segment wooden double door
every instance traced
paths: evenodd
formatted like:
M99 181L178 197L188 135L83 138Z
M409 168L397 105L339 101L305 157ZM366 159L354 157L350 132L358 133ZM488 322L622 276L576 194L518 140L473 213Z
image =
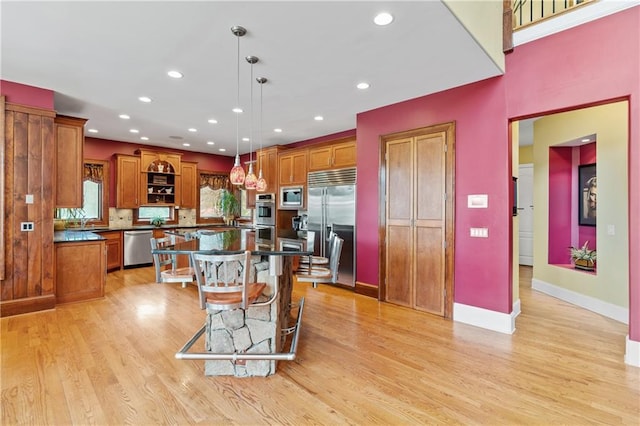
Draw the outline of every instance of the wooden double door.
M455 127L454 122L387 136L383 138L384 174L384 242L381 257L383 290L381 300L450 318L452 314L454 234L453 230L454 196L453 192L455 147L454 143Z

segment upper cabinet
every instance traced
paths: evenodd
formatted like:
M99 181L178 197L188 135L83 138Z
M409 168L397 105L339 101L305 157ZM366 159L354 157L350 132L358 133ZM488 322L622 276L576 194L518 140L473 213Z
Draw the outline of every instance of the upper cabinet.
M278 177L278 147L271 147L259 151L257 156L256 173L259 173L261 167L262 168L263 176L267 184L267 188L265 192L270 193L277 193Z
M179 191L180 197L179 206L182 208L197 208L197 196L199 185L197 167L197 163L193 162L189 162L181 161L181 173L179 177L180 186Z
M289 185L305 185L307 178L307 149L304 150L286 151L279 154L279 184L284 186Z
M329 169L337 169L341 168L352 167L356 165L356 141L352 139L343 142L309 148L308 170L313 171Z
M180 202L180 191L179 178L181 171L181 154L159 152L143 150L139 150L142 176L141 195L141 204L146 205L153 204L174 205Z
M84 125L87 120L83 119L57 115L54 120L55 144L55 206L59 208L83 208L83 157L84 135Z
M139 192L141 179L140 176L140 158L137 156L118 154L116 156L116 208L138 208L140 205L140 199Z

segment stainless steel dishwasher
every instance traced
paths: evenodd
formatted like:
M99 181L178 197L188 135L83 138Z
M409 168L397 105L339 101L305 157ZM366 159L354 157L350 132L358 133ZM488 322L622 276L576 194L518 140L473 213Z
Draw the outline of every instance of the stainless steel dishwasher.
M123 255L124 259L124 267L143 266L151 265L153 261L151 251L150 239L153 237L153 230L139 230L137 231L124 231L123 244L124 242L124 251Z

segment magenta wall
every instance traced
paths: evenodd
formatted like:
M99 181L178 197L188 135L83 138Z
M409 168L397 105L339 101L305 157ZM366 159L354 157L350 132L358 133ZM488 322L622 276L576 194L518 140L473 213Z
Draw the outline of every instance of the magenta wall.
M6 96L6 101L11 103L41 108L49 110L54 110L54 94L53 90L39 88L3 80L0 80L0 94Z
M577 197L576 191L572 188L573 184L572 176L573 170L573 147L550 147L548 156L549 168L548 212L549 210L548 224L549 228L548 233L549 242L548 247L548 263L555 264L569 264L570 260L568 249L571 245L572 217L572 205Z
M511 224L508 200L510 170L509 143L507 132L508 120L527 117L620 99L629 99L630 108L629 186L630 248L630 335L633 340L640 341L640 215L640 142L637 137L640 126L640 6L627 10L546 38L518 46L506 58L506 72L504 76L359 114L357 123L358 153L357 281L377 285L379 269L378 254L379 194L379 139L381 135L451 121L456 121L456 181L455 302L507 313L511 311L510 242L509 235ZM466 195L486 192L489 196L489 208L479 212L466 209ZM468 229L473 226L488 226L489 239L470 238Z
M455 250L455 301L507 313L511 311L510 244L511 206L509 202L509 192L511 184L511 172L504 89L502 79L496 78L360 114L357 120L358 157L357 232L357 281L377 285L379 269L378 249L379 197L378 189L379 175L379 139L381 135L452 121L456 123L456 167ZM489 209L466 209L468 194L488 194ZM469 227L488 227L489 239L469 238Z

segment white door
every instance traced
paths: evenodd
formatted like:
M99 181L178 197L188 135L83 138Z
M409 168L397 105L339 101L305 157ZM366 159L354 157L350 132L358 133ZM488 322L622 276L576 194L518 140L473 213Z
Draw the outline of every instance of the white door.
M519 264L533 266L533 164L524 164L519 166L518 187L518 202L519 228Z

